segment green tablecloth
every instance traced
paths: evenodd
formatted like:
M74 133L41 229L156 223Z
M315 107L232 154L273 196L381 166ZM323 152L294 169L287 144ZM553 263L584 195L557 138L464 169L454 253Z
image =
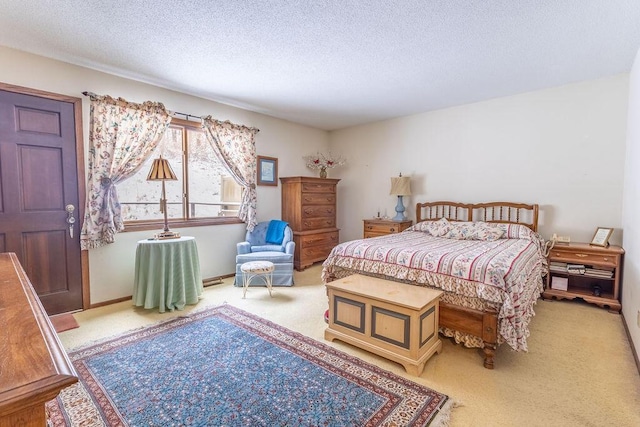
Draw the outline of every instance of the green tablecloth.
M135 277L133 293L133 302L135 306L142 306L146 309L157 307L162 314L167 309L171 311L175 309L182 310L186 304L196 304L203 291L197 248L195 238L186 236L178 239L156 240L142 240L137 243L135 266Z

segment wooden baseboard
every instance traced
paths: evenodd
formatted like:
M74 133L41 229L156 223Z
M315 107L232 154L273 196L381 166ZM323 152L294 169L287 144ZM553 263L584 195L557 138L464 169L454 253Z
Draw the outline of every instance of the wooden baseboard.
M93 304L91 304L89 308L96 308L109 305L129 300L132 300L132 296L127 296L129 297L125 297L112 300L105 301Z
M640 373L640 360L637 352L632 338L625 319L624 313L621 313L623 324L634 358L639 375Z

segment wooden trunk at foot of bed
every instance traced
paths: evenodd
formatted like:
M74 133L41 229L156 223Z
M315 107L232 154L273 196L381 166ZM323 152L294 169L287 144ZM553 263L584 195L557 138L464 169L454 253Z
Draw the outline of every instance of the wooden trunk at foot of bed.
M498 316L496 311L488 310L482 311L458 306L450 304L444 302L440 302L439 326L479 337L484 341L484 367L490 369L494 369L494 361L495 351L497 347L497 330Z

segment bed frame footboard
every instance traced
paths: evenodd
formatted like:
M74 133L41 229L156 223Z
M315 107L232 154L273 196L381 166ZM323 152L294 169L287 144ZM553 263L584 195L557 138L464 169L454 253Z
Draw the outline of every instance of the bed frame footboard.
M440 302L440 309L439 326L451 329L479 337L483 340L484 346L483 350L484 354L484 367L490 369L494 369L494 357L498 342L498 329L497 331L498 315L495 310L479 310L457 306L444 302Z

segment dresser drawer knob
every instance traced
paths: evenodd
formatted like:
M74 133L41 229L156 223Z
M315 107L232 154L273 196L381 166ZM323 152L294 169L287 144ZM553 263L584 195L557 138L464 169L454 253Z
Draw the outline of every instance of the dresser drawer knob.
M395 228L390 228L390 232L395 232L396 231Z
M604 261L608 261L610 260L606 257L604 257L603 259Z
M586 254L576 254L574 255L581 258L588 257L588 255Z

